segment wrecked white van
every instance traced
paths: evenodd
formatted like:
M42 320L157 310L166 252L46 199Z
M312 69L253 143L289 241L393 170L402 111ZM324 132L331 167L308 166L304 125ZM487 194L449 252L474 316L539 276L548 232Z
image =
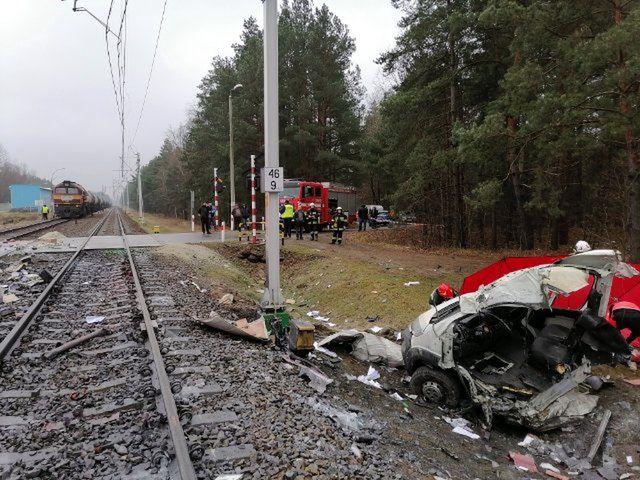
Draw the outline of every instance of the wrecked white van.
M471 293L454 298L421 314L405 331L402 350L406 369L412 376L412 387L421 400L450 407L458 407L465 398L482 409L486 423L490 425L495 414L503 417L509 422L523 425L539 431L552 429L584 416L596 407L598 397L580 392L577 387L590 375L590 364L627 360L631 349L617 330L602 318L606 313L613 276L628 277L640 274L633 267L621 261L620 253L612 250L596 250L571 256L552 264L515 271ZM557 296L570 294L590 285L587 299L581 310L563 310L552 307Z

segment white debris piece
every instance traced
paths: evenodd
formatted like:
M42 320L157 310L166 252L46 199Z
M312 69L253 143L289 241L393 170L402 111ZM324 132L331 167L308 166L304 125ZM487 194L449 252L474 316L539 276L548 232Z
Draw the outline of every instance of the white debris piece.
M4 294L2 298L3 298L3 303L7 304L10 303L17 301L18 301L18 297L14 294L10 293L8 294Z
M350 354L360 361L372 363L382 363L394 368L401 366L404 364L400 346L394 342L383 337L367 332L362 332L355 330L343 330L333 334L318 342L320 346L331 348L332 344L340 345L351 344L352 350Z
M628 455L627 454L626 459L627 463L631 465L633 463L633 459L632 456Z
M402 340L402 332L397 332L396 338L398 341Z
M404 283L404 286L409 286L420 285L420 282L418 281L409 281Z
M373 326L369 329L375 334L376 334L382 331L383 329L382 327L378 326Z
M527 434L523 440L517 444L522 447L527 447L531 445L533 443L539 441L539 439L535 436L531 434Z
M453 427L453 432L467 437L475 440L481 437L469 429L470 422L463 418L453 418L442 416L443 420L451 426Z
M540 466L540 468L544 471L548 470L553 472L556 473L560 473L560 470L553 465L549 463L541 463Z
M357 380L367 385L372 386L376 388L382 389L382 387L376 380L380 378L379 373L374 367L370 366L366 375L361 375L357 377Z
M398 401L403 401L404 399L396 392L395 392L389 396L392 398Z
M329 318L327 317L321 316L317 316L313 319L320 321L325 322L325 323L329 321Z
M221 305L225 305L232 304L234 299L234 297L232 294L228 293L227 293L220 298L218 302Z
M307 316L310 317L315 317L320 315L320 312L315 310L314 310L307 312Z
M314 349L319 352L330 357L335 358L339 356L336 353L318 345L318 342L314 342Z
M85 319L87 323L91 324L96 323L102 322L105 318L104 316L87 316Z
M462 435L475 440L480 438L480 436L462 427L455 427L452 431L455 433Z
M336 324L331 322L327 322L327 325L330 327L334 327L338 326Z

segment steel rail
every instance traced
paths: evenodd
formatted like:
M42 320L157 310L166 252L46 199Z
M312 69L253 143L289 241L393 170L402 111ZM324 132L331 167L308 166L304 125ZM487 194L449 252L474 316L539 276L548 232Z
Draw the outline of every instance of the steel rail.
M190 457L187 441L181 424L176 405L156 335L150 313L147 306L142 288L121 217L119 212L116 212L117 217L123 239L124 245L129 261L135 286L138 304L143 316L147 335L162 397L172 440L181 480L196 480L196 473Z
M5 235L10 234L5 238L3 238L4 241L9 240L15 239L49 228L71 221L68 219L52 219L47 221L22 226L1 231L0 232L0 237L5 237ZM25 232L21 232L22 230L29 230ZM22 233L14 234L16 232Z
M47 286L3 340L0 344L0 363L7 357L30 323L37 316L46 300L60 280L67 272L91 239L96 233L100 231L106 220L113 212L111 212L97 223L88 236L76 250L72 256L50 282Z

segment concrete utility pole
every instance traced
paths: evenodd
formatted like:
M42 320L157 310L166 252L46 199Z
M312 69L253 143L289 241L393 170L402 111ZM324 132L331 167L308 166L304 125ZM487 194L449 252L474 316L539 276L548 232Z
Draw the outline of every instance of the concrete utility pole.
M230 218L231 230L234 230L234 219L232 214L235 203L235 179L234 156L234 146L233 123L233 94L242 88L242 84L237 84L230 90L229 97L229 116L230 138L230 198Z
M264 0L263 4L264 20L264 98L265 166L261 175L262 190L265 194L266 226L266 250L267 282L262 301L263 308L277 310L281 309L283 305L282 295L280 289L280 250L279 227L279 193L282 189L282 171L279 167L279 136L278 113L279 105L278 94L278 4L277 0Z
M220 225L219 218L219 205L218 182L218 168L214 168L214 206L215 212L214 211L215 226L216 231Z
M144 224L143 198L142 191L141 173L140 162L140 155L141 154L137 153L137 178L138 200L138 210L139 218L142 224Z

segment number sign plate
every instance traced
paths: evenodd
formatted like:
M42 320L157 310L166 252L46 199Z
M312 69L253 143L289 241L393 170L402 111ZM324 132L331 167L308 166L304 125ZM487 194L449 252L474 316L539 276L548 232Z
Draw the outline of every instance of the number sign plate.
M260 180L261 178L261 193L273 193L282 192L284 189L284 182L283 167L266 167L261 169Z

